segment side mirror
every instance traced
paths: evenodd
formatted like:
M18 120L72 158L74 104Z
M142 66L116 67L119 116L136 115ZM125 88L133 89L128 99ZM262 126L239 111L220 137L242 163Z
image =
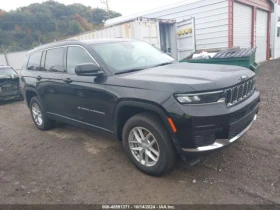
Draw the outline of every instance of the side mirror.
M102 75L104 74L102 70L100 70L100 69L96 64L92 63L83 63L85 64L80 64L76 66L75 71L77 75L82 76L97 76Z

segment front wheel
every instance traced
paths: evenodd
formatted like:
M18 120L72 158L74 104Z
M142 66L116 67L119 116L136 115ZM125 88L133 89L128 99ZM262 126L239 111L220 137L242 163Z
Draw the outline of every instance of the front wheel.
M123 131L123 142L125 150L132 162L138 169L147 174L155 176L159 176L170 171L174 165L176 154L172 141L162 123L157 116L151 113L141 113L130 118L125 124Z

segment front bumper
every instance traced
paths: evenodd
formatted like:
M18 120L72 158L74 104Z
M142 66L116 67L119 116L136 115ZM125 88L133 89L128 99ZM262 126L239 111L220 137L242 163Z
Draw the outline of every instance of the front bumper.
M12 91L10 92L0 93L0 100L4 101L9 100L18 99L22 99L23 97L20 91Z
M218 139L212 144L211 145L194 148L183 148L184 153L185 152L192 153L206 152L209 152L221 149L231 144L240 138L249 130L253 123L257 118L257 114L256 113L253 119L247 127L242 131L234 137L230 139Z
M199 106L181 106L176 104L169 108L173 112L169 112L177 128L177 132L172 136L176 149L181 156L201 156L221 149L233 143L245 134L249 129L255 120L256 120L259 108L260 96L259 92L255 91L253 95L246 100L232 107L228 108L223 104L215 104Z

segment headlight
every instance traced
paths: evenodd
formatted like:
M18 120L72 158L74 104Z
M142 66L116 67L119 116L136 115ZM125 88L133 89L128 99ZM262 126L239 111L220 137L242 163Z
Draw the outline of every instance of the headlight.
M225 100L222 95L223 93L223 91L218 91L214 92L203 93L191 94L176 94L175 97L181 104L200 104L207 103L220 102L224 102Z

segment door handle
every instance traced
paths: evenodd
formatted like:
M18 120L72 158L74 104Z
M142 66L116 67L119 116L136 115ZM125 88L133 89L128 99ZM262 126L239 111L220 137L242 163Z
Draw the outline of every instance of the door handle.
M63 80L65 83L69 84L73 82L70 78L67 78Z
M37 76L36 78L39 82L42 78L41 76Z

